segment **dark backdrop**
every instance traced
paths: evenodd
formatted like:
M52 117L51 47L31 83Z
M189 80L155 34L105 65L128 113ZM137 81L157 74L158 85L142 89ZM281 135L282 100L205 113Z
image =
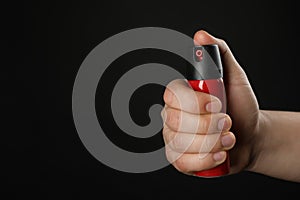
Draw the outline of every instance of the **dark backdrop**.
M217 179L204 179L186 176L178 172L171 166L154 172L142 174L130 174L116 171L102 164L92 157L82 144L75 129L72 117L71 102L72 89L76 74L83 60L92 49L107 38L122 31L138 27L155 26L173 29L191 36L199 29L204 29L213 34L226 40L230 46L237 59L247 73L262 109L300 111L298 48L299 42L298 32L299 5L293 1L283 1L266 3L259 1L207 1L199 0L194 2L184 1L138 1L134 3L130 1L113 2L109 1L81 1L81 3L61 1L26 2L5 18L8 28L14 30L12 46L23 55L18 59L10 59L16 74L12 77L3 76L3 80L11 82L18 81L16 85L11 85L15 90L10 90L5 97L5 107L14 107L13 111L5 112L6 118L14 120L14 123L8 124L12 134L5 134L3 145L8 154L4 156L2 178L8 184L32 185L31 189L44 192L48 197L79 197L94 196L101 199L105 193L114 196L148 198L171 198L178 197L186 199L193 197L199 197L206 192L213 195L226 191L236 192L241 191L248 195L258 191L266 191L270 194L300 190L299 184L276 179L257 174L245 172ZM101 81L103 85L98 88L96 98L97 113L103 127L109 131L110 139L123 148L138 152L143 152L163 146L160 134L150 139L139 140L131 138L123 134L115 126L108 108L112 86L123 73L139 64L156 61L167 64L179 70L181 60L169 53L152 50L146 50L129 53L121 57L110 66ZM130 104L131 113L135 121L142 125L148 122L147 113L149 105L155 102L162 103L163 88L158 86L143 86L135 93ZM21 28L16 28L16 23L21 23ZM17 191L11 188L12 193Z

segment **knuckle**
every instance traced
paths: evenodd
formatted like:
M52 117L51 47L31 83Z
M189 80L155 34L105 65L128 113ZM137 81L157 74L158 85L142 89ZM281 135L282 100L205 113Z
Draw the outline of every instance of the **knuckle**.
M164 127L163 130L163 138L166 144L169 145L170 141L172 141L174 137L175 133L176 132L174 132L167 127Z
M171 154L170 149L169 151L167 147L165 150L166 159L167 159L169 163L172 163L171 155L169 154Z
M167 142L168 144L169 138L170 136L168 135L170 135L169 132L166 127L164 127L162 132L163 138L166 144Z
M170 104L172 99L173 98L168 98L172 95L172 91L171 93L170 89L166 88L164 92L163 97L164 102Z
M171 126L174 130L178 130L180 125L181 117L179 112L177 111L175 111L171 109L170 108L167 116L167 124Z
M228 45L227 44L225 40L223 39L219 39L221 43L224 47Z
M168 145L173 149L174 149L173 145L173 141L175 136L174 137L175 133L174 132L169 130L169 132L168 130L166 135L165 133L165 138L167 146Z
M161 117L164 118L165 114L165 108L163 108L160 113Z
M188 172L188 167L186 162L185 161L184 157L181 157L175 161L174 164L177 170L184 173Z
M164 107L161 112L160 115L161 113L162 123L163 121L163 126L165 126L165 125L167 114L165 109L167 108Z

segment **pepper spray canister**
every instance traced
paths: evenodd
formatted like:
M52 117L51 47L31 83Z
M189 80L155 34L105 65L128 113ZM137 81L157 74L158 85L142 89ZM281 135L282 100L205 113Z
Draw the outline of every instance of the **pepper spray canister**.
M222 103L222 108L221 112L226 114L226 98L225 89L223 81L223 69L218 46L214 44L210 45L194 46L192 54L193 55L192 62L192 66L187 66L187 72L186 77L191 87L196 91L207 93L211 95L216 96ZM229 169L230 165L228 151L227 156L225 162L213 168L206 170L195 172L193 173L197 176L204 177L216 177L225 175L229 173Z

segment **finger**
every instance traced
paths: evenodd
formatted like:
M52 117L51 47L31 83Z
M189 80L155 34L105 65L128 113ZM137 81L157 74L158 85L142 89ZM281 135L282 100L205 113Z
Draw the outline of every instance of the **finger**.
M164 93L164 100L166 104L170 107L188 112L198 114L203 114L213 112L220 112L222 105L220 101L217 97L204 93L195 91L190 87L186 81L182 80L174 80L168 84L166 89Z
M168 127L177 132L193 133L206 134L217 133L221 133L222 131L226 131L230 129L232 125L232 122L230 118L227 114L221 113L209 114L199 115L186 112L172 108L168 107L164 108L164 115L163 113L164 121L164 122Z
M174 151L181 153L192 153L196 154L201 153L218 152L223 150L227 150L232 149L236 141L236 139L233 133L229 132L225 132L218 134L205 135L191 134L181 133L175 132L170 129L166 126L163 131L163 137L166 145Z
M224 63L225 69L227 73L234 76L244 74L244 72L234 57L230 49L224 40L216 38L205 31L201 30L197 32L196 32L194 36L194 42L196 45L200 45L217 44L220 50L221 55L223 63Z
M177 152L175 152L170 149L166 148L166 156L168 161L173 164L174 167L179 171L185 173L191 173L196 171L200 171L212 168L224 162L226 158L227 154L225 151L221 151L216 153L207 153L205 157L201 158L201 154L180 154Z

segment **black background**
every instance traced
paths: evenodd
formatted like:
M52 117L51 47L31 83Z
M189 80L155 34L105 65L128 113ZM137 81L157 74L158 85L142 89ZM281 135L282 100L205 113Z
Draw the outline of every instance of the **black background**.
M1 78L10 89L5 89L3 107L13 109L4 109L3 114L8 121L3 124L11 130L3 134L2 146L7 153L3 156L1 179L9 186L31 186L28 191L43 192L45 197L53 199L59 198L92 197L102 198L106 194L113 196L145 198L201 198L202 194L216 195L225 192L242 192L247 196L259 191L265 191L271 194L279 194L283 192L297 192L300 188L298 184L244 171L238 174L217 179L204 179L187 176L177 172L172 166L154 172L142 174L130 174L114 170L98 162L83 146L77 134L72 118L71 99L73 83L78 69L83 60L92 49L107 38L122 31L134 28L150 26L170 28L191 36L199 29L204 29L213 34L226 40L239 62L247 73L262 109L300 111L299 78L299 33L298 29L299 5L293 1L264 2L256 1L207 1L199 0L194 2L184 1L139 1L135 3L128 1L113 2L93 1L70 2L62 1L54 1L26 2L15 7L3 20L13 39L9 44L10 48L9 55L22 54L17 58L8 56L14 76L9 76L4 72ZM113 85L123 73L139 64L156 61L163 63L180 70L181 60L171 54L153 50L143 50L129 53L121 57L112 64L102 78L97 91L96 100L97 113L101 123L111 140L123 148L138 152L144 152L158 148L163 145L160 134L145 140L137 140L124 135L115 125L107 108L110 104L110 96ZM148 120L147 116L148 108L152 103L162 103L163 88L158 86L143 86L134 94L130 107L133 118L140 125L147 124ZM13 195L18 193L17 187L4 187Z

